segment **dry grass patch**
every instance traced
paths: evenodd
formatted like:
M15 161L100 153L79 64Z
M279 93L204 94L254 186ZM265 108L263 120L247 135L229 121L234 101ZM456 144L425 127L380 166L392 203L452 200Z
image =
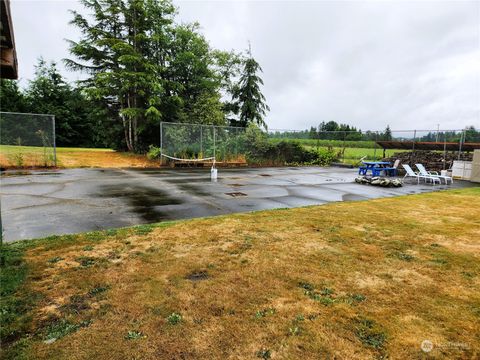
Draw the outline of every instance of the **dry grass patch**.
M377 358L426 358L419 345L427 338L435 344L428 358L478 358L480 346L480 255L478 250L480 221L480 189L470 189L360 202L342 203L286 210L275 210L60 237L10 245L6 249L24 254L13 266L26 266L26 275L2 301L4 311L17 311L8 320L7 330L2 333L5 358L110 359L114 358L157 359L167 358L184 359L264 358L281 359L310 358L366 359ZM27 304L20 309L13 309L11 299Z

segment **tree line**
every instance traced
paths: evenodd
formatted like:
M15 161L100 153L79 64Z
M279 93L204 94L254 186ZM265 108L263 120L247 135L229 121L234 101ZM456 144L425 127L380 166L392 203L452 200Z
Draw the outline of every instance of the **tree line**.
M25 89L20 89L14 81L1 80L0 107L1 111L49 113L56 116L59 146L103 146L138 152L145 151L149 144L159 144L159 121L244 126L253 123L266 128L264 117L269 109L261 90L263 82L260 76L262 69L249 50L245 53L213 49L200 31L199 23L181 24L176 22L177 10L170 0L81 0L87 14L72 11L71 25L81 30L81 37L79 41L68 40L71 58L62 59L69 69L86 73L86 78L74 85L68 84L59 72L55 63L39 60L34 78Z
M268 135L272 138L295 139L309 139L349 141L369 141L412 140L416 135L416 141L433 142L441 142L445 141L450 142L480 142L480 131L473 126L468 126L462 131L430 131L426 134L422 133L415 134L415 131L406 132L402 131L397 133L391 131L389 124L383 131L370 131L372 130L363 131L353 126L332 121L322 122L317 128L313 126L308 129L296 131L271 131Z

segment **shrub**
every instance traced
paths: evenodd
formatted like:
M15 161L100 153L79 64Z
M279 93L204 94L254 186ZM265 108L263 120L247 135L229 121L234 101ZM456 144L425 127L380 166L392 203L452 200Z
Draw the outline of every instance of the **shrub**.
M158 159L160 156L161 152L161 148L153 145L150 145L147 154L147 158L150 160Z
M247 160L251 163L262 165L319 165L323 166L328 165L338 157L332 149L324 149L314 150L306 149L299 141L285 140L274 142L270 141L267 134L263 132L256 126L249 126L246 130L243 141L246 150Z

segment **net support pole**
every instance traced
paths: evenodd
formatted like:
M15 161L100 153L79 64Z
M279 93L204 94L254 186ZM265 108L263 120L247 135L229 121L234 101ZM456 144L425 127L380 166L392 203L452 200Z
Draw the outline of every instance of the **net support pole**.
M216 132L214 124L213 126L213 155L214 159L216 159ZM215 160L213 161L215 162Z
M378 135L378 131L376 131L375 134L374 152L374 159L376 162L376 153L377 147Z
M163 159L163 122L160 122L160 165L162 165Z
M446 132L445 130L444 137L444 144L443 161L443 170L447 169L446 168L446 160L447 162L446 157Z
M56 138L55 121L55 117L53 114L52 118L53 136L53 143L54 161L54 166L57 167L57 162L56 145Z
M200 151L202 155L202 157L204 156L203 151L203 126L204 125L200 124Z

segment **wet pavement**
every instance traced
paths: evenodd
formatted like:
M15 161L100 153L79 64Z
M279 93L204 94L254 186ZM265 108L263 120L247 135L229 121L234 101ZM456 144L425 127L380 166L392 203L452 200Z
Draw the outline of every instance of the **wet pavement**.
M219 169L217 182L211 182L209 169L68 169L50 172L34 171L17 175L7 172L2 175L0 185L2 219L5 241L10 241L128 226L163 221L259 210L323 204L336 201L352 201L411 194L459 187L476 186L471 182L457 181L452 186L421 184L407 184L400 188L382 188L354 183L356 169L308 167L284 168Z

